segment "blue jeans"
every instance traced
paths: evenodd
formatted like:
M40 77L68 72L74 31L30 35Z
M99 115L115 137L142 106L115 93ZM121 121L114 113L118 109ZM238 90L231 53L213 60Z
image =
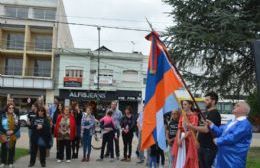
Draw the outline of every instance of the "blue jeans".
M157 166L157 160L156 156L150 156L149 164L149 168L156 168Z
M91 144L92 136L89 129L85 129L83 133L82 141L83 147L83 157L86 157L86 152L88 152L87 155L89 158L91 151Z

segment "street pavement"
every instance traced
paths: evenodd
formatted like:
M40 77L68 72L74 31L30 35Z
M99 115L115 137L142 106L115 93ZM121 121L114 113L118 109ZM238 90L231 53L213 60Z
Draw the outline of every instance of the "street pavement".
M57 163L55 158L56 156L56 147L55 143L50 152L50 156L46 161L47 167L64 168L83 168L87 167L96 168L105 168L103 167L110 168L143 168L147 167L143 164L144 165L137 165L136 162L138 161L136 157L135 152L137 144L137 141L136 136L133 141L133 145L132 160L131 162L123 162L119 160L115 160L114 162L110 162L110 159L104 159L104 161L100 162L96 161L96 159L98 159L100 155L100 150L92 150L90 161L91 162L81 162L82 156L82 148L80 148L80 154L79 159L75 160L72 160L71 163ZM22 134L21 138L17 141L17 147L22 148L27 148L28 150L29 143L27 129L23 128L22 130ZM30 157L28 155L16 161L15 166L17 168L23 168L28 167ZM251 147L260 147L260 133L254 133L252 142ZM122 139L119 140L121 141L120 147L121 157L123 150ZM38 159L35 166L36 168L41 167ZM166 164L165 167L168 167ZM167 164L167 160L166 163Z
M67 163L63 162L61 163L57 163L55 158L56 156L56 145L55 143L50 152L50 156L46 161L46 167L55 168L86 168L84 167L98 168L146 168L145 164L141 165L136 164L137 160L137 158L135 154L137 143L137 138L135 137L133 141L133 146L132 150L133 150L132 154L132 158L131 162L124 162L115 159L114 162L109 161L112 159L105 159L101 162L95 160L98 159L100 155L100 150L94 150L92 149L91 155L90 162L81 162L82 156L82 148L80 148L79 157L79 158L75 160L71 160L71 163ZM28 150L29 142L28 135L27 131L23 127L21 137L17 142L17 147L20 148L27 148ZM30 157L29 155L20 159L14 164L15 168L24 168L28 167ZM123 152L123 148L122 139L120 139L120 151L121 157ZM37 168L41 168L40 163L38 159L34 167Z

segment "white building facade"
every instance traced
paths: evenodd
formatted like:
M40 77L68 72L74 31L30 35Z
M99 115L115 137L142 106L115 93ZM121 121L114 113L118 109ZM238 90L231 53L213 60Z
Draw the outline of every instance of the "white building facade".
M93 51L85 49L71 49L61 50L56 58L59 69L55 72L58 72L55 84L56 88L55 96L59 96L63 100L78 100L82 106L91 101L97 102L98 100L99 109L104 109L108 107L113 100L117 100L119 103L119 109L123 110L128 104L133 108L135 113L142 110L142 105L143 97L142 93L144 89L144 75L145 77L143 64L145 65L144 61L147 61L147 57L139 53L126 53L112 52L104 47L100 48L99 89L98 91L98 51Z

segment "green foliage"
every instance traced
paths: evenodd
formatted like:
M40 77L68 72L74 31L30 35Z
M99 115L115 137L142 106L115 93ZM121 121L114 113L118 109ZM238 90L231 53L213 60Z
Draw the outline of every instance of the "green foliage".
M250 149L248 153L247 160L247 162L246 167L249 168L259 168L260 166L260 159L259 161L260 153L260 148L258 147L254 147Z
M168 15L172 16L174 25L168 28L165 36L168 40L171 39L169 45L172 57L180 71L182 72L184 78L190 82L193 89L205 92L211 90L215 90L223 96L232 95L238 95L252 93L255 88L255 69L252 46L253 41L260 38L260 0L162 0L166 3L172 6L172 12Z
M251 110L249 114L249 116L250 120L254 123L252 124L260 125L260 97L259 97L260 95L255 91L254 93L250 95L247 99L247 101L249 104L251 108Z

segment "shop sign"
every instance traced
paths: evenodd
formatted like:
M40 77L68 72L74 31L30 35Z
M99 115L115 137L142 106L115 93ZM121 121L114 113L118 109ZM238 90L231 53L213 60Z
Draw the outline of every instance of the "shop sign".
M78 98L93 99L98 99L96 98L102 99L106 99L106 93L89 92L71 91L69 95L70 98Z
M82 87L82 78L76 77L64 77L64 87Z

